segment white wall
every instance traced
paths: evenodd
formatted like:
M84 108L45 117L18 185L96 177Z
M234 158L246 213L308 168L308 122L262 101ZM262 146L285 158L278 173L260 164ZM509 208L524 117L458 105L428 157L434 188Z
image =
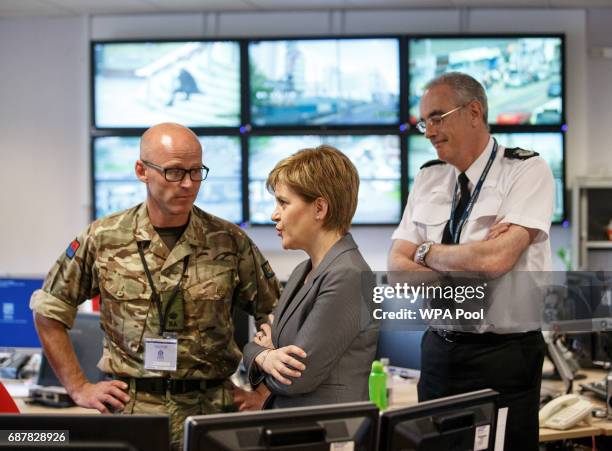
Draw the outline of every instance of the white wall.
M0 273L39 274L45 273L64 247L87 222L90 204L86 109L87 66L85 49L86 33L84 20L73 18L21 19L0 20Z
M563 32L567 34L568 141L567 181L591 171L610 171L609 150L605 144L604 127L597 124L612 124L611 96L612 62L587 59L587 39L594 39L586 25L593 22L598 38L612 46L612 33L609 29L610 11L602 10L593 16L584 10L518 10L437 10L272 13L228 13L104 16L45 19L0 19L0 146L2 158L0 169L0 273L23 274L44 274L69 241L90 222L90 190L88 129L89 99L87 50L89 39L149 38L154 37L241 37L283 35L427 33L432 32ZM253 228L248 231L271 261L273 267L281 277L286 277L297 262L304 258L303 252L282 252L278 240L271 228ZM392 227L358 227L352 231L373 269L384 269ZM569 248L570 230L555 226L552 232L553 250L562 245Z
M587 84L589 88L587 97L589 117L589 145L592 149L589 153L590 157L588 161L588 174L612 176L612 144L610 144L610 124L612 124L612 58L606 59L588 56L588 73ZM612 48L612 9L595 9L589 11L587 18L587 39L589 48L600 47Z

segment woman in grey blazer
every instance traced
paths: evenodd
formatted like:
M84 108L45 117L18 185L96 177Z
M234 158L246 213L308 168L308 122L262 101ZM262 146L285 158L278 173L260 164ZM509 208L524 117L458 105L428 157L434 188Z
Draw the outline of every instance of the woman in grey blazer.
M348 230L357 205L359 178L355 167L345 155L331 146L323 145L313 149L304 149L278 163L268 177L267 187L276 197L276 207L272 216L284 249L302 249L310 256L293 270L276 308L272 327L264 325L253 341L244 347L244 360L251 383L269 408L290 407L368 400L368 373L375 355L378 337L378 324L371 315L371 295L374 284L373 275ZM253 402L242 401L239 395L237 401L242 411L253 407Z

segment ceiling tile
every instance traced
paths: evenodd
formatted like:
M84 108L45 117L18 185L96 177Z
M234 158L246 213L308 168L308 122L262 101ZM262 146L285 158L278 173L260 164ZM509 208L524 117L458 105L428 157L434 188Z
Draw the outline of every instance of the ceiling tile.
M429 9L434 8L440 8L444 7L451 8L453 7L451 0L380 0L376 1L370 0L346 0L347 7L350 8L376 9L413 8L425 8Z
M144 0L42 0L48 4L53 4L71 11L76 14L110 14L139 13L157 12L161 11L156 6L149 3Z
M163 0L145 0L146 2L156 6L156 7L165 12L190 12L239 11L255 11L260 9L247 0L175 0L171 1Z
M285 0L248 0L249 3L252 4L260 9L282 11L305 10L318 10L341 9L346 7L347 0L295 0L291 1Z
M464 7L488 9L491 8L549 8L549 0L452 0L453 6L460 8Z
M612 7L612 0L555 0L549 0L550 5L557 8L576 7L585 8L608 7Z
M0 16L13 16L36 15L71 15L75 13L55 4L50 3L43 0L0 0Z

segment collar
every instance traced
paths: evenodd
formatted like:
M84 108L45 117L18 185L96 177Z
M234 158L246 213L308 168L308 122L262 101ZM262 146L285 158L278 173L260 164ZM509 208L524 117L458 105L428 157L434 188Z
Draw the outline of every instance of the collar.
M198 247L203 247L206 243L206 236L207 228L205 224L200 218L197 213L195 207L192 207L188 225L180 239L179 242L184 240L191 245ZM145 201L139 207L136 214L136 220L135 224L134 235L137 241L157 241L159 237L152 224L148 215L148 212Z
M334 260L338 256L346 251L358 248L350 233L347 233L334 244L326 254L310 279L310 286L318 276L325 271Z
M480 155L465 172L465 173L469 180L469 184L470 190L473 190L481 175L487 163L493 148L494 141L492 136L490 136L489 140L484 150ZM460 171L456 168L454 168L455 176L455 181L460 173ZM491 176L491 172L489 172L487 179ZM499 153L499 145L498 147L498 155Z

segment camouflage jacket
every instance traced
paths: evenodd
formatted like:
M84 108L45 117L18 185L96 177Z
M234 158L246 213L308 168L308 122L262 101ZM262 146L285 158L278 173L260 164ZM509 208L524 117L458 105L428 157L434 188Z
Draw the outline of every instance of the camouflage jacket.
M202 378L209 379L226 378L234 372L242 356L233 338L232 308L238 307L255 316L258 325L264 321L275 305L279 295L279 284L269 265L255 245L240 228L194 207L187 228L170 252L150 223L145 203L132 208L95 221L69 245L48 274L42 289L32 295L30 307L43 316L55 319L71 328L80 303L100 294L101 325L105 333L104 352L97 366L106 373L134 377ZM185 256L189 255L189 263L181 286L185 301L184 307L185 327L178 337L179 342L177 372L167 373L144 369L144 338L159 338L159 316L151 297L152 293L139 255L137 242L143 242L144 255L158 293L172 290L181 278Z

